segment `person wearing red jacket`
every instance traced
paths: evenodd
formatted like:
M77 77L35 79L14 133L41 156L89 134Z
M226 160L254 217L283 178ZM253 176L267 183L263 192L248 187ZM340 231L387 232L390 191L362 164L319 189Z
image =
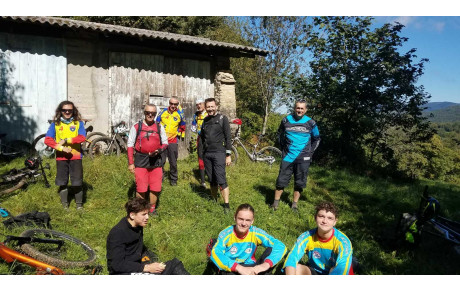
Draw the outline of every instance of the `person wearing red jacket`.
M162 186L163 171L162 166L163 165L161 153L168 147L168 139L164 127L154 120L158 112L156 105L149 104L144 107L144 120L133 125L129 133L128 144L128 169L131 173L135 174L137 197L146 199L147 192L149 192L150 209L149 214L156 215L156 205Z
M56 149L56 159L57 171L55 183L59 188L59 193L62 204L64 208L69 208L69 194L68 181L70 176L71 184L75 194L75 201L78 209L83 209L83 192L82 188L83 180L82 154L81 145L85 140L86 136L86 131L78 109L74 106L73 102L67 101L62 101L56 109L54 120L51 124L45 136L45 144L50 147Z

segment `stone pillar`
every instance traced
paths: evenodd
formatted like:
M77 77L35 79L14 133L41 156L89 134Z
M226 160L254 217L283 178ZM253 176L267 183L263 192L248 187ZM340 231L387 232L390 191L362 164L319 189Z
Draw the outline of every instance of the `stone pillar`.
M214 85L214 95L216 99L220 104L219 109L222 114L226 115L229 119L236 118L236 103L235 84L236 82L232 73L231 70L220 70L215 74Z

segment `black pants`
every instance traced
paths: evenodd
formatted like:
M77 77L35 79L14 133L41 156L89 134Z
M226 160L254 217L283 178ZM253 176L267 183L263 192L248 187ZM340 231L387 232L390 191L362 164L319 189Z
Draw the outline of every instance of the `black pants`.
M163 162L165 162L167 156L170 166L170 180L176 182L177 182L178 178L177 162L178 156L178 144L176 143L169 143L167 148L166 151L163 151L162 156ZM164 166L163 168L163 173L164 171Z
M218 185L223 189L228 187L226 179L226 173L225 169L226 165L226 156L225 152L204 152L204 156L203 160L205 168L206 173L210 182L210 186L215 187Z
M307 177L310 163L291 163L282 161L280 168L278 177L276 181L276 189L283 189L288 186L289 182L291 178L292 174L294 174L294 189L299 190L305 188L307 183Z
M83 174L82 159L79 160L56 160L56 165L57 171L55 183L58 186L67 186L69 179L70 175L71 186L82 186L83 182Z

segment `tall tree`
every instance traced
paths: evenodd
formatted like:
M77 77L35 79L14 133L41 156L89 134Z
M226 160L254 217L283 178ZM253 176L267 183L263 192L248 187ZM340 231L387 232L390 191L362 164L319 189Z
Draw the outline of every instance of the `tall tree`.
M269 115L273 108L274 102L286 99L285 92L285 80L287 75L298 73L302 68L303 56L306 49L307 48L297 45L305 39L308 34L307 17L251 17L244 23L242 32L244 38L248 40L253 46L270 51L269 55L264 58L260 57L256 58L251 69L255 72L254 87L257 94L255 101L261 107L263 118L262 131L265 135Z
M315 118L320 125L321 132L324 139L323 146L338 157L346 160L364 157L364 145L371 147L370 161L376 152L386 145L382 141L388 128L395 127L409 130L415 127L417 131L411 130L412 138L429 138L428 125L422 114L423 106L430 97L424 90L423 86L416 86L417 79L423 74L424 65L428 60L423 58L418 62L414 62L416 49L411 49L405 53L399 53L406 38L399 35L404 26L400 24L385 24L381 27L372 29L372 18L328 17L319 17L314 19L314 29L305 45L314 54L310 66L312 75L308 78L294 77L294 92L308 97L314 106Z

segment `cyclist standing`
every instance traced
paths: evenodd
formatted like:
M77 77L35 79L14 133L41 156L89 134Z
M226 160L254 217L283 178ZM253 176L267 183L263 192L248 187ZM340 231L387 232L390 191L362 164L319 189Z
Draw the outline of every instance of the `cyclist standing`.
M208 115L204 120L201 128L200 137L203 144L203 159L206 173L210 182L211 192L212 197L217 200L218 185L224 201L224 213L226 214L230 212L229 201L229 188L226 179L225 165L229 166L231 163L231 134L230 125L227 117L217 112L218 107L215 98L209 98L205 100L206 110Z
M290 178L294 173L294 195L291 208L294 212L298 212L297 203L303 190L306 186L307 180L307 176L312 156L315 151L318 147L320 142L320 135L315 121L309 117L305 115L307 108L306 100L300 100L295 102L294 112L286 117L282 120L278 130L278 137L282 152L283 159L281 163L278 177L276 181L276 186L274 202L271 206L272 209L277 210L281 196L285 187L289 184Z
M74 195L77 209L83 209L83 192L82 188L83 180L82 154L81 145L85 140L86 136L86 131L78 109L74 105L72 101L62 101L56 109L54 120L51 124L45 136L45 144L50 147L56 149L56 159L57 171L55 183L59 188L59 193L62 204L64 208L69 208L69 186L68 188L69 175Z
M204 119L207 115L207 113L205 109L205 105L204 100L200 99L199 98L196 102L196 106L197 110L193 116L192 120L192 124L191 131L197 133L197 150L199 166L201 185L206 188L205 179L205 171L203 159L203 146L200 137L201 127Z
M150 206L149 215L156 215L156 205L162 186L163 170L162 153L168 146L168 142L164 128L159 123L155 122L155 117L157 113L157 105L149 104L144 107L144 120L133 125L129 133L128 146L128 170L135 175L136 185L136 196L145 199L149 188L149 196Z
M163 164L167 156L170 166L170 183L173 187L177 185L178 175L177 165L178 151L177 136L181 137L185 134L186 124L184 116L182 111L179 106L179 102L177 98L173 97L169 99L169 107L165 108L161 110L157 117L156 121L161 123L165 130L168 138L168 144L167 150L163 152Z

